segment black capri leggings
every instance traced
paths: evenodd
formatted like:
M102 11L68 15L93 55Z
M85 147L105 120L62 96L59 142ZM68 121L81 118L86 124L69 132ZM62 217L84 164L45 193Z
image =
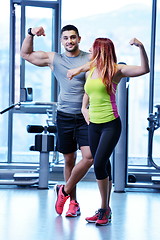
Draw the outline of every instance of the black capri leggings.
M110 161L109 159L119 139L121 132L121 121L119 117L114 120L109 122L100 124L90 123L89 126L89 143L93 158L94 158L94 169L96 177L97 180L101 180L107 178L108 176L110 181L111 179L111 166Z

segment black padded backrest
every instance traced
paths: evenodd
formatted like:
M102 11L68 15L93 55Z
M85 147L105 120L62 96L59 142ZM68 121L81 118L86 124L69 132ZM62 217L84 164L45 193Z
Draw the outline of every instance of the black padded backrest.
M27 132L30 133L42 133L44 131L44 127L40 125L27 125Z

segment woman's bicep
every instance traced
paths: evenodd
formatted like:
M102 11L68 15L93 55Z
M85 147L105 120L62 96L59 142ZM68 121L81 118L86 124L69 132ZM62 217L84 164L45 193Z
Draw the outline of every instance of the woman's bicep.
M140 67L142 66L133 66L129 65L128 67L128 65L124 65L121 69L121 70L122 77L136 77L141 75L145 73L144 72L142 68Z

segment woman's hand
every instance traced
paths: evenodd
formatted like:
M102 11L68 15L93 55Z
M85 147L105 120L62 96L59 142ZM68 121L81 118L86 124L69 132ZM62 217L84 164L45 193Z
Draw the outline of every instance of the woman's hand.
M85 91L82 102L82 106L81 111L85 119L85 120L89 126L89 121L90 123L89 118L89 111L88 107L89 103L89 97L87 93Z
M81 110L86 122L87 122L88 126L90 122L89 119L89 109L85 108L81 108L83 109Z
M72 69L68 70L67 75L67 76L70 80L75 76L81 73L82 72L87 72L90 68L90 66L91 62L87 62L87 63L79 67Z
M129 43L131 44L129 45L134 45L138 47L142 47L143 45L138 39L134 38L132 39L131 39Z
M78 75L81 71L81 70L78 66L78 68L71 69L67 71L67 79L68 77L70 81L74 76Z

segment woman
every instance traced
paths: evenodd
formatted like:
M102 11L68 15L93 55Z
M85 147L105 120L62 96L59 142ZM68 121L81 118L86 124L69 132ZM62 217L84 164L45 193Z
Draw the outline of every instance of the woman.
M89 127L89 142L94 161L94 169L101 197L101 206L94 216L85 218L89 222L94 222L98 225L107 225L111 219L111 211L109 203L112 183L111 180L111 165L109 159L119 139L121 131L121 123L117 108L115 95L118 84L123 77L136 77L145 74L149 72L148 58L146 52L142 43L135 38L130 41L130 45L139 46L141 63L139 66L132 66L121 64L117 64L117 59L113 42L107 38L97 38L94 42L90 50L90 54L91 60L90 64L86 64L76 69L70 70L67 75L70 79L75 75L83 71L90 70L86 74L87 79L84 87L85 91L82 106L82 112Z

